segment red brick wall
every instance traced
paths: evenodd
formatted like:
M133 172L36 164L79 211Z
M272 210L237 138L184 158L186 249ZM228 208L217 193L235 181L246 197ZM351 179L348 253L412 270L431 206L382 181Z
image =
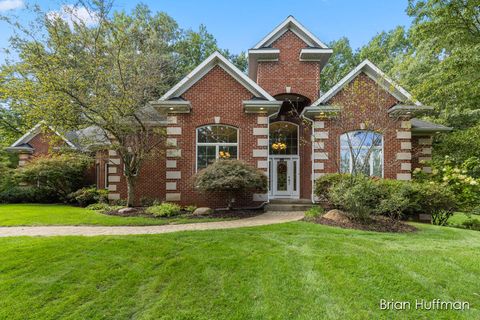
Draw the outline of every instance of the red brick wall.
M220 67L216 66L184 93L183 98L190 101L193 107L189 114L177 114L177 123L171 126L182 128L182 135L176 136L178 143L177 149L181 149L181 157L177 159L177 168L173 170L181 171L181 180L167 180L167 182L177 182L177 192L181 193L181 204L194 204L198 206L222 207L226 205L225 198L220 195L203 195L193 189L193 179L196 172L196 128L204 125L215 124L215 117L220 117L219 123L236 127L239 131L239 159L256 167L258 159L253 157L252 149L257 149L257 139L263 136L253 136L253 128L258 127L256 114L246 114L243 110L242 101L252 98L252 94ZM238 205L254 205L251 193L238 199Z
M143 201L151 201L156 200L161 201L165 201L165 160L163 156L155 155L144 162L137 177L135 189L135 205L141 205ZM104 165L107 161L111 170L116 171L109 174L109 193L114 194L120 194L121 199L127 199L127 185L123 169L123 164L120 160L119 156L109 155L107 151L97 153L97 161L100 165L100 187L104 189ZM116 164L114 160L118 160L120 164ZM113 179L119 179L119 182L113 181Z
M52 134L46 133L39 133L28 142L34 149L34 156L48 154L51 150L52 147L57 146L64 145L63 140L62 142L56 141L56 143L52 142Z
M311 138L312 132L311 126L306 124L302 123L300 127L300 145L299 149L300 161L300 199L311 199L312 193L312 150Z
M279 94L285 93L287 86L291 87L291 93L301 94L314 102L319 96L320 70L320 64L317 62L307 62L299 60L301 49L307 48L307 44L291 31L287 31L274 42L271 47L280 49L279 58L277 62L259 62L257 72L257 83L273 96Z
M31 139L28 143L34 150L32 154L27 153L19 155L20 163L19 161L19 166L23 166L31 159L35 157L49 154L54 151L53 147L61 147L65 146L65 142L57 139L59 138L51 133L47 132L40 132Z
M328 131L329 137L324 141L325 145L325 150L328 154L328 159L325 163L325 173L339 172L340 146L340 135L346 132L356 130L361 130L362 123L366 124L367 128L379 130L383 131L384 143L384 178L397 179L397 173L408 173L411 171L401 170L400 161L396 161L397 153L401 151L401 140L397 139L397 131L404 131L409 129L401 128L401 121L406 119L391 118L387 113L388 109L398 103L397 99L381 88L370 78L362 72L358 77L339 92L327 103L329 104L342 106L343 108L339 117L335 119L326 119L324 131Z

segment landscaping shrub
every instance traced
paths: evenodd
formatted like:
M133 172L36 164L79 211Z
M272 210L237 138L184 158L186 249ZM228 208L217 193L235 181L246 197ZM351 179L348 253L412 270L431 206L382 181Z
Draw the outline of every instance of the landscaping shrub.
M164 203L158 205L154 205L147 208L146 211L147 213L151 214L156 217L169 217L177 215L181 213L181 208L178 204L164 202Z
M116 206L125 207L127 206L127 200L125 199L117 199L115 200L110 200L109 202L112 206Z
M378 205L374 212L377 214L387 216L393 219L398 220L402 218L404 214L411 206L410 196L412 192L412 186L410 182L398 181L399 180L378 179L374 182L379 186L379 193L380 197Z
M464 221L461 226L462 227L466 229L468 229L480 231L480 220L470 218Z
M146 196L142 196L140 200L141 206L146 207L147 207L162 203L156 198L148 197Z
M415 200L414 204L419 213L429 214L432 215L432 223L438 225L446 225L449 219L452 215L457 206L456 205L456 199L452 191L444 186L430 182L431 183L416 184L418 195Z
M323 208L319 206L312 206L310 209L305 212L305 219L308 220L314 220L320 216L324 214L324 212L325 212Z
M15 154L10 154L0 149L0 192L1 192L16 185L14 179L14 170L15 166L12 157L13 156L19 157ZM16 161L18 162L18 158Z
M466 212L478 210L476 209L480 207L480 160L475 157L469 158L457 165L450 157L446 157L443 159L429 164L432 168L432 173L426 173L419 169L414 169L414 175L415 181L422 182L433 182L440 185L444 188L451 190L456 199L456 203L461 210Z
M381 189L373 180L368 177L361 175L357 175L351 179L344 179L339 183L332 186L329 192L329 198L336 207L344 211L353 219L367 221L370 216L374 214L382 198Z
M116 206L110 205L107 203L94 203L87 206L86 209L96 211L100 211L98 212L104 213L121 209L123 207L121 206Z
M68 198L71 203L77 204L83 207L85 207L91 204L100 203L108 203L108 190L102 189L98 189L95 187L86 187L69 194Z
M333 205L331 201L329 192L332 187L336 185L345 180L349 180L353 178L353 176L349 174L332 173L334 174L327 174L319 178L315 182L315 187L314 192L320 201L325 203L328 207L329 206Z
M228 199L228 207L231 208L235 200L235 195L236 195L244 191L257 191L262 192L267 190L267 177L263 172L239 160L220 160L215 162L199 172L195 177L195 187L199 190L205 192L226 192Z
M315 184L315 194L321 199L326 199L327 204L344 211L354 219L367 220L370 215L384 215L396 220L408 215L428 214L432 216L432 223L440 225L444 225L457 207L457 199L451 189L442 184L431 181L423 181L415 182L373 178L360 175L329 174L318 179Z
M23 167L15 169L15 177L18 183L28 184L33 187L45 188L54 191L57 195L58 199L64 201L68 199L68 195L82 187L84 182L84 175L86 170L91 163L90 158L77 154L64 154L60 155L39 156L35 158Z
M0 203L56 203L60 202L58 195L55 191L49 188L40 187L24 186L13 186L15 187L10 187L0 192Z
M190 206L185 206L183 209L189 213L193 213L197 208L197 206L193 205L188 205Z

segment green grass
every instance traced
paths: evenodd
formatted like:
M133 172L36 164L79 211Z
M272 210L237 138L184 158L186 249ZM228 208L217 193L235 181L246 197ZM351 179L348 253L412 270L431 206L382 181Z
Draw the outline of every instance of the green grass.
M421 225L418 234L388 234L340 229L301 222L262 227L143 236L26 238L22 237L0 239L0 319L8 319L162 319L437 319L480 319L480 232L444 227ZM470 311L379 311L379 302L381 298L409 301L417 299L467 300L470 304Z
M463 222L468 220L470 218L464 213L458 212L453 215L453 216L449 218L448 223L451 225L461 225ZM474 214L470 215L471 220L472 219L480 220L480 216L478 215L473 215Z
M202 218L197 219L181 217L164 218L132 217L108 216L95 211L89 210L82 208L64 205L28 204L7 204L5 205L0 205L0 226L29 226L52 225L101 225L105 226L128 225L157 225L186 223L216 221L220 219Z

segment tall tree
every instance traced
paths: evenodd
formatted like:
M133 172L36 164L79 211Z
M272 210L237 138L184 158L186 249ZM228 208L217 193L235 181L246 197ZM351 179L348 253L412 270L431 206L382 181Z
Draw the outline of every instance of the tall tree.
M0 150L8 146L21 136L24 132L25 128L23 124L24 124L20 114L9 108L5 105L0 105Z
M350 45L349 40L345 37L343 37L338 40L333 41L328 44L329 47L333 49L333 53L329 60L328 64L323 68L321 77L320 78L320 86L322 92L326 92L350 71L359 63L357 55L355 54Z
M104 1L82 2L83 10L87 10L93 24L77 16L79 7L73 6L64 7L71 18L66 21L62 15L46 14L37 10L38 29L41 33L33 32L20 24L16 24L18 35L11 40L11 47L18 51L21 60L16 64L3 67L1 95L12 105L25 111L34 118L45 120L50 125L64 129L74 129L79 127L96 126L100 128L105 140L111 141L109 148L116 150L123 161L128 190L128 204L133 205L137 177L146 159L162 149L164 139L162 132L154 118L155 113L147 112L146 103L157 98L173 84L175 63L172 53L178 30L175 21L163 13L152 14L145 6L137 6L130 15L124 12L110 14L111 3Z
M416 62L415 73L410 76L410 81L415 84L413 90L421 100L433 105L443 112L447 113L460 110L475 109L479 108L480 102L480 2L476 0L410 0L407 13L414 18L411 32L415 50L410 58L403 63ZM421 82L412 80L420 70L422 74Z
M218 51L230 60L241 70L245 72L247 67L247 58L245 53L243 52L237 55L232 53L228 50L219 48L215 37L210 33L208 31L205 25L201 24L198 31L190 30L183 31L180 39L176 44L175 49L178 54L178 67L177 69L181 77L187 74L202 62L215 51Z
M378 66L381 70L394 78L399 79L400 75L394 72L396 65L398 65L410 51L412 46L408 35L403 26L399 26L394 29L389 31L383 31L375 36L364 46L358 51L358 60L363 61L364 59L368 59Z

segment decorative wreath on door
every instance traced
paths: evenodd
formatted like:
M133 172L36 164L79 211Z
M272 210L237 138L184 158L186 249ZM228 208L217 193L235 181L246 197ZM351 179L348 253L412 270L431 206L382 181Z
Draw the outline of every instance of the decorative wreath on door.
M282 162L280 162L277 167L278 174L279 173L283 173L287 172L287 167L286 163Z

